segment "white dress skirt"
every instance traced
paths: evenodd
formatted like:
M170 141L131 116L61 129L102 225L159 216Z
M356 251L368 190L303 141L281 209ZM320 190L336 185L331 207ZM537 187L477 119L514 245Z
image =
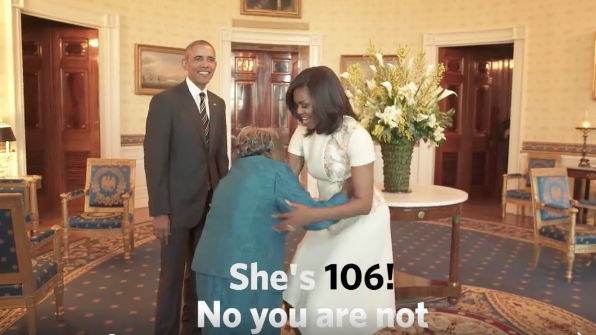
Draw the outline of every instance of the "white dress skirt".
M300 289L300 276L288 273L289 282L287 289L284 293L284 299L296 309L307 309L306 327L298 327L303 335L329 335L333 334L354 335L370 335L387 326L387 317L381 324L377 324L377 311L387 309L395 310L394 289L387 289L387 264L393 263L393 258L389 210L380 192L375 189L372 209L369 214L343 220L324 230L307 232L298 247L291 264L296 264L297 272L310 271L314 272L315 287L311 290ZM374 144L369 134L353 118L345 117L342 127L332 135L324 135L314 134L304 138L306 129L302 126L298 127L292 137L288 150L292 154L304 157L309 174L318 181L319 200L327 200L342 189L343 182L351 176L351 167L365 165L375 161L375 153ZM351 290L344 288L341 282L342 267L352 263L359 268L361 281L358 288ZM379 290L370 290L364 283L364 278L368 269L376 265L380 266L376 272L382 275L385 284ZM366 313L365 326L357 328L350 323L349 312L360 308ZM323 327L318 323L321 319L320 309L332 309L334 317L333 327ZM331 289L331 272L324 269L330 265L336 265L337 289ZM349 270L346 277L348 284L354 284L356 279L355 270ZM337 323L338 310L346 310L348 314L341 318L341 327Z

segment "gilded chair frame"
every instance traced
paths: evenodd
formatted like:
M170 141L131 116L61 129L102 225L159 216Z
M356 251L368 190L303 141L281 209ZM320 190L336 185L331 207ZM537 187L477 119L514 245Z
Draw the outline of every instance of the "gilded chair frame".
M502 212L502 218L506 217L507 204L512 204L518 206L518 212L521 208L521 215L522 219L525 218L525 208L533 206L531 196L529 200L512 198L507 196L507 192L510 190L509 185L511 181L517 181L517 188L513 189L531 193L530 186L527 185L527 179L530 178L530 163L532 159L540 159L555 160L555 168L560 166L561 162L561 155L553 153L541 153L529 152L527 155L526 165L523 174L516 173L512 174L503 174L503 182L501 198Z
M30 176L18 177L10 177L0 178L0 188L6 187L8 188L16 186L25 188L25 213L30 213L30 223L26 223L27 229L30 233L31 237L37 235L39 230L39 215L37 195L37 185L42 181L42 177L38 175L28 175ZM6 182L7 180L11 180L11 182ZM24 182L16 182L20 180Z
M82 237L86 239L87 253L89 250L90 246L89 239L99 237L123 237L124 255L125 260L130 260L130 253L134 248L134 222L129 222L129 214L134 212L134 200L136 165L136 160L132 159L114 159L88 158L86 169L86 182L84 190L75 190L61 194L62 210L63 231L64 257L67 262L70 258L69 243L69 237ZM111 165L128 166L130 169L129 192L122 193L122 207L112 207L108 208L94 207L90 206L90 191L92 187L97 187L91 179L92 168L97 165ZM85 197L84 213L123 213L122 224L120 228L95 229L69 228L69 217L68 202L81 197Z
M539 168L531 170L532 207L533 209L534 231L534 246L532 264L531 266L533 270L537 265L540 254L540 250L542 245L564 252L566 255L566 281L570 282L572 278L573 264L575 258L575 254L590 253L596 253L596 244L576 244L576 229L578 208L592 210L596 210L596 206L581 204L572 198L569 186L569 179L566 167L558 167L554 168ZM570 202L568 209L554 207L540 201L538 177L558 177L563 175L567 180L567 196ZM569 226L565 242L559 241L553 239L539 234L539 230L544 227L558 225L565 224ZM545 211L564 216L558 219L554 219L546 221L542 220L541 211Z
M53 289L55 297L55 315L59 321L64 315L63 302L63 294L64 290L62 258L60 253L61 249L60 226L56 225L52 227L53 234L48 234L46 239L37 243L31 243L25 227L25 213L21 193L2 193L0 197L0 209L7 209L11 211L13 226L13 233L19 271L14 273L0 274L0 285L14 285L21 284L23 288L23 295L15 296L0 296L0 309L25 308L29 335L36 335L36 307ZM35 278L33 273L32 256L32 251L50 242L53 242L54 261L57 266L57 273L42 286L36 290Z

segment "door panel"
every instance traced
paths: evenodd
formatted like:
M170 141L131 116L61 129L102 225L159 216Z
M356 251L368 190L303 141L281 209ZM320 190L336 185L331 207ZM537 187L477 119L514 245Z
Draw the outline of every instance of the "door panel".
M25 112L27 164L28 174L39 174L43 176L42 187L38 192L40 212L48 211L53 212L60 210L60 193L84 188L86 175L86 160L90 157L100 157L98 34L98 30L74 27L39 19L23 20L23 59L25 90ZM81 199L70 203L70 210L79 211L84 207Z
M76 29L69 29L63 28L54 30L53 37L54 44L53 53L53 67L56 74L54 78L54 96L61 98L54 101L56 110L61 111L59 128L61 133L62 147L64 157L65 189L71 190L84 188L86 173L86 159L90 157L100 157L100 153L98 83L98 48L92 46L90 42L98 39L98 30Z
M470 82L468 92L468 111L471 116L473 124L471 128L471 157L469 163L470 176L468 189L472 196L486 196L492 188L494 184L495 168L496 162L492 161L491 151L492 147L495 143L495 139L491 138L490 126L491 124L491 96L492 92L491 83L491 60L476 52L472 52L468 55L471 67L469 71Z
M51 47L51 33L38 29L23 30L22 37L23 77L24 91L24 98L26 161L27 173L31 175L42 175L41 187L38 191L38 205L40 211L45 211L49 207L55 206L59 200L52 196L60 193L59 181L46 177L58 174L58 165L49 145L48 139L53 138L58 135L54 131L51 105L52 101L50 91L52 85L51 62L49 51Z
M237 136L240 130L247 126L274 128L278 133L286 149L291 135L297 126L297 121L291 117L285 103L285 96L291 80L298 74L298 53L294 52L239 51L234 51L232 59L232 81L234 89L232 96L232 119L231 130L232 136Z
M466 124L466 120L463 116L464 104L463 92L465 77L465 68L467 64L464 53L459 51L442 48L439 51L439 62L445 64L445 72L442 81L441 86L450 90L454 91L457 95L452 95L441 101L438 105L442 111L446 111L452 108L455 110L452 126L445 131L446 140L443 145L436 149L435 168L435 184L463 189L462 180L461 176L464 171L460 168L465 158L462 154L462 138Z

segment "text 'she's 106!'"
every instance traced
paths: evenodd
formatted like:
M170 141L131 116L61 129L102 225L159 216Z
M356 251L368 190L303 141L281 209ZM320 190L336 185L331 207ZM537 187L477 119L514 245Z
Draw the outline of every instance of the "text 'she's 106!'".
M339 284L345 289L350 290L354 290L358 288L363 284L370 290L386 289L393 290L393 264L386 264L387 281L386 284L382 273L381 266L377 264L370 267L363 272L358 265L350 263L343 266L342 265L338 275L338 264L331 264L326 266L324 271L329 273L330 282L328 283L331 290L336 290ZM239 284L233 283L229 287L234 290L240 290L249 289L253 290L264 289L269 289L269 284L273 290L285 290L287 287L288 277L285 271L276 271L270 275L265 271L259 271L256 263L250 263L250 278L243 272L249 269L247 264L237 263L232 266L230 270L231 276L241 282ZM305 290L311 290L315 288L314 272L306 270L299 273L300 283L300 289ZM295 264L290 264L290 274L296 277L298 266ZM261 286L257 285L260 280Z

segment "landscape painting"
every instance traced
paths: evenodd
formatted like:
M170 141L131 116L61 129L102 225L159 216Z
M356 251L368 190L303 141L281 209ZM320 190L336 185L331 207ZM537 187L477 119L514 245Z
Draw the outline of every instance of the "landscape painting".
M186 72L182 66L182 60L186 51L181 48L175 48L154 46L137 44L135 52L135 93L139 95L154 95L175 86L185 80L186 76Z

